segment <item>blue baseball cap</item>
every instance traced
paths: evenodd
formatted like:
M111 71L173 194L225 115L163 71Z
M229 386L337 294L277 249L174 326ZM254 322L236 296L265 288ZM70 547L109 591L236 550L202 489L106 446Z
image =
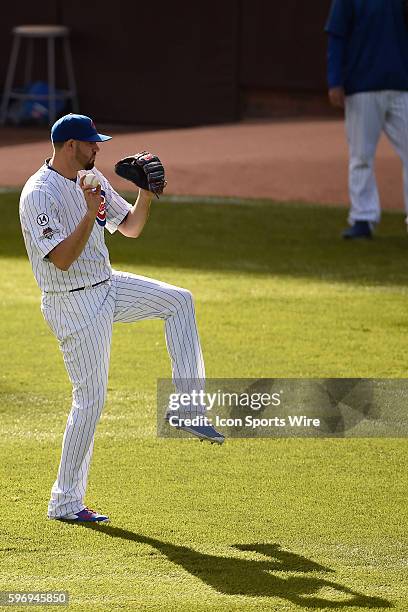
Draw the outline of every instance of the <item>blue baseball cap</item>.
M89 142L99 142L108 140L113 137L98 133L94 123L90 117L84 115L74 114L71 113L62 117L55 122L51 129L51 138L52 142L64 142L71 139Z

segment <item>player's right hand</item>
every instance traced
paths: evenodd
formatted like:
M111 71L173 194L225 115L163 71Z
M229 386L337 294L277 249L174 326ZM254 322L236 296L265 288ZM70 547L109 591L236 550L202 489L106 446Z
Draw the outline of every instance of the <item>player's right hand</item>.
M328 94L331 105L336 108L344 108L345 96L345 95L343 87L334 87L330 89L329 88Z
M102 200L101 191L101 187L100 183L96 188L84 184L84 180L86 175L83 175L80 180L80 186L83 192L84 196L88 209L89 214L96 218L96 216Z

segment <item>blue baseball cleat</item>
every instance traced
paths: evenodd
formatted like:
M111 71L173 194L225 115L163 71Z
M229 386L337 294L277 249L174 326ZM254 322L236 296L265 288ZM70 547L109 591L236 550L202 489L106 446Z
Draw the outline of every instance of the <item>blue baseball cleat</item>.
M183 430L199 438L200 441L207 440L213 444L214 443L221 445L225 441L225 437L219 432L211 425L196 426L192 425L191 426L181 425L179 429Z
M87 522L108 523L110 520L108 516L100 514L94 511L87 507L77 513L73 513L66 515L62 517L56 517L56 520L64 521L69 522Z
M373 237L372 230L372 224L367 221L355 221L353 225L347 229L341 234L344 239L370 239Z
M220 445L225 441L225 437L215 429L205 416L201 416L190 418L182 418L177 416L171 412L167 412L165 418L169 425L183 431L185 431L198 438L202 441L206 440Z

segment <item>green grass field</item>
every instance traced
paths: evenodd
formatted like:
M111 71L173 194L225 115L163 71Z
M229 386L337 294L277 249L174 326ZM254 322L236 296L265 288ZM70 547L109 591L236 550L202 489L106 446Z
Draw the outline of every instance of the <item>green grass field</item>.
M115 326L108 399L97 433L87 499L90 506L110 514L111 526L86 528L46 520L48 494L56 474L63 430L70 405L70 389L57 345L39 311L40 294L27 261L18 223L18 194L0 195L0 364L0 464L2 488L0 522L0 590L69 591L72 611L148 610L173 611L235 610L372 609L408 610L407 583L407 442L403 439L228 440L222 448L192 440L156 439L155 380L171 375L160 321ZM377 239L371 242L347 243L339 239L346 212L340 209L263 202L197 203L156 201L143 236L135 242L118 235L108 238L113 266L188 287L194 294L208 377L407 377L408 291L408 239L401 214L385 214Z

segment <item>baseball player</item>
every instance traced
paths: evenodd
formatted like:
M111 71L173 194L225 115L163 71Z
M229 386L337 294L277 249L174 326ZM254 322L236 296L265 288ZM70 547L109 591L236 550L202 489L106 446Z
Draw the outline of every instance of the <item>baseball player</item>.
M118 230L126 237L138 237L146 223L153 194L161 193L165 185L164 170L159 159L145 152L135 157L132 163L146 174L148 189L140 189L133 207L116 193L107 180L94 166L100 143L111 137L98 133L91 118L81 115L69 114L54 123L51 132L53 155L25 184L20 199L20 218L25 243L36 281L42 291L41 310L46 321L58 340L67 372L73 387L72 404L63 439L62 452L57 478L52 488L48 509L48 518L80 522L107 522L110 518L85 506L84 499L94 442L94 435L106 398L112 331L113 322L131 322L146 319L164 319L167 348L171 359L173 380L177 391L183 393L203 388L205 373L192 296L187 290L145 277L112 270L104 237L105 227L111 234ZM211 425L184 428L200 438L220 443L225 439ZM191 416L202 415L206 408L198 406L190 411ZM95 176L90 185L85 177L90 169Z
M345 239L371 238L374 225L380 221L380 202L374 172L374 158L380 135L384 131L400 157L403 165L403 179L405 208L408 215L408 11L408 0L333 0L329 17L325 29L328 34L328 75L329 99L335 107L345 108L346 127L349 146L349 190L351 205L349 216L350 227L342 233Z

